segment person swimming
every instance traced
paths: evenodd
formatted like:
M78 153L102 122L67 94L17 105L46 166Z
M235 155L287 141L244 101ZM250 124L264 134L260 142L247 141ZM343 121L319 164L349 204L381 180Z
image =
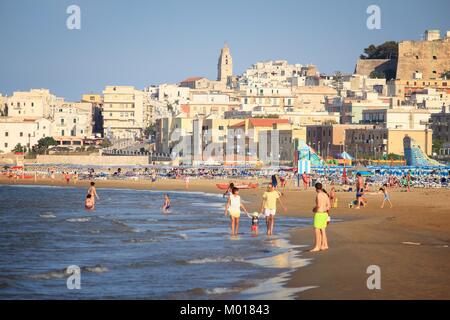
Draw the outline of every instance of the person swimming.
M93 210L95 207L94 199L92 195L91 194L87 194L85 201L85 209L91 211L89 210Z
M166 213L167 213L170 207L171 203L171 202L170 198L168 194L165 194L164 199L164 203L162 207L163 211Z

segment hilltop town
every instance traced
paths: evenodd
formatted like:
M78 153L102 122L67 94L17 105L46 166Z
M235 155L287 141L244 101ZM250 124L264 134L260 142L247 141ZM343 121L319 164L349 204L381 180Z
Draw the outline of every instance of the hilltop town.
M15 92L10 96L0 95L0 155L6 162L9 155L20 152L51 164L53 155L94 155L128 155L147 159L142 163L169 162L173 164L225 164L230 163L269 164L274 162L293 166L295 154L303 141L326 160L345 152L358 159L386 159L404 156L403 137L410 136L425 154L443 160L449 159L450 142L448 125L450 117L450 30L442 37L439 30L426 30L423 40L403 41L394 44L394 55L380 58L375 54L359 57L352 74L322 74L316 65L291 64L284 60L256 62L239 76L233 73L232 51L226 43L219 55L216 81L195 75L176 83L164 83L141 88L119 84L109 85L99 94L83 94L80 101L70 102L53 94L50 89L34 89L24 92ZM278 146L278 155L270 151L275 139Z

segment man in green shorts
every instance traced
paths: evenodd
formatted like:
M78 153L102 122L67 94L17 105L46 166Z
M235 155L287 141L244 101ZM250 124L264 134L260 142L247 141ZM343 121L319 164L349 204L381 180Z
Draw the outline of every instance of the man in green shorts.
M321 183L316 183L315 188L317 193L316 198L316 205L313 210L314 216L314 223L316 243L314 248L309 252L315 252L328 249L328 245L326 233L325 229L326 229L328 218L328 212L330 209L330 201L328 195L323 191L323 187Z

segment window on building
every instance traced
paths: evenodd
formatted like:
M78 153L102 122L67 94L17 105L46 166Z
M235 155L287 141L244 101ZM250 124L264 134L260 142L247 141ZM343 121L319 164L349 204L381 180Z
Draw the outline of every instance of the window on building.
M4 143L4 147L7 148L8 147L8 143Z
M33 103L32 101L31 106L34 107L34 102Z
M437 60L437 56L433 56L433 60Z
M222 130L220 131L224 130L224 126L219 126L219 130Z
M8 137L9 136L9 132L5 132L5 137Z
M77 122L77 120L75 119L73 119L73 123L76 124Z
M19 136L22 137L23 137L23 132L20 132Z
M63 130L61 130L61 136L64 136L65 135L65 131Z
M419 59L419 56L418 55L414 56L417 58L415 59Z
M61 125L64 125L64 119L61 119L60 123L61 121Z

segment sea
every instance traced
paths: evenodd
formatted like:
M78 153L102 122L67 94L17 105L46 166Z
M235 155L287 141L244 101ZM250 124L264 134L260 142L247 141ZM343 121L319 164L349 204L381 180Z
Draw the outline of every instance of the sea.
M277 216L274 236L266 237L264 221L260 220L260 234L253 237L250 231L250 218L241 216L240 235L235 238L231 237L229 219L224 216L225 199L221 195L196 192L185 192L119 189L98 189L99 198L94 211L86 211L83 204L87 189L74 187L46 186L4 186L0 187L0 299L292 299L298 292L312 288L285 288L286 282L293 271L312 262L301 257L301 246L295 246L289 243L289 233L292 228L309 226L312 220ZM172 204L169 213L161 211L165 193L170 196Z

